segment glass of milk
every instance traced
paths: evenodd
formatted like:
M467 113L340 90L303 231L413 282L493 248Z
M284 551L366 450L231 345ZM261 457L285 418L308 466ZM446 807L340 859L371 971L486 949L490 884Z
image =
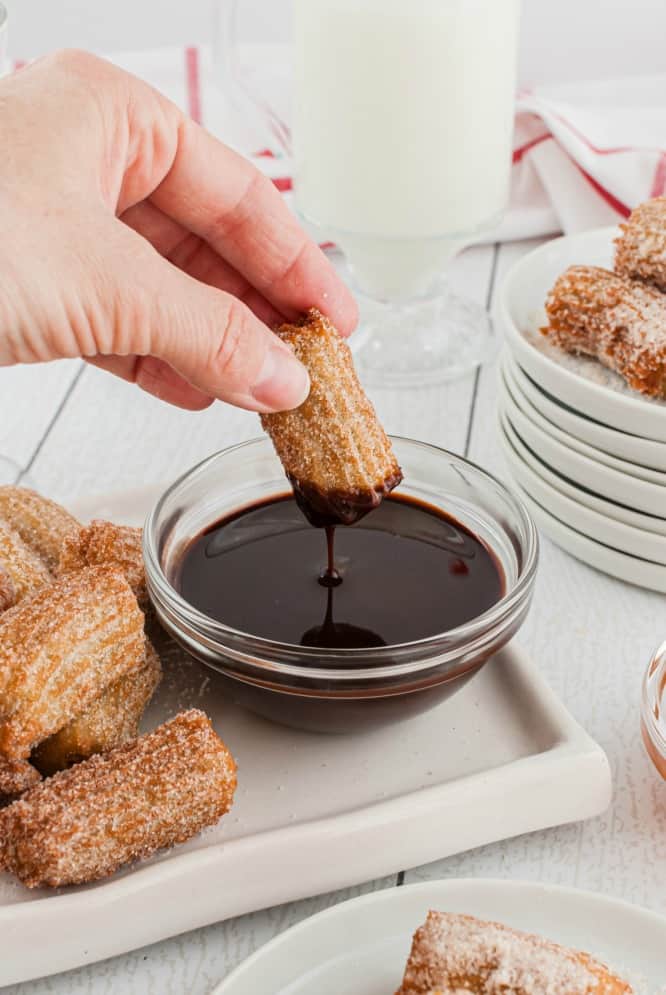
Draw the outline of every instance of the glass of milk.
M492 352L492 336L484 309L449 292L443 275L451 257L499 221L508 201L520 0L291 0L293 83L291 120L284 146L293 159L295 207L306 224L343 251L349 278L360 298L362 322L356 360L366 379L383 384L413 385L445 379L469 371Z

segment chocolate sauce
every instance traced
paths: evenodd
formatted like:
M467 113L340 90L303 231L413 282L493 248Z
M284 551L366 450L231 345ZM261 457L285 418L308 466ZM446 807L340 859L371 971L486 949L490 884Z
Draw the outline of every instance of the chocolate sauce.
M404 496L389 496L369 515L355 525L336 529L327 528L327 544L321 531L306 523L293 495L281 495L273 499L252 505L214 524L190 543L182 558L175 583L182 596L197 609L234 629L280 642L306 646L361 648L403 643L440 634L478 616L501 598L505 586L500 566L482 541L465 527L432 506Z

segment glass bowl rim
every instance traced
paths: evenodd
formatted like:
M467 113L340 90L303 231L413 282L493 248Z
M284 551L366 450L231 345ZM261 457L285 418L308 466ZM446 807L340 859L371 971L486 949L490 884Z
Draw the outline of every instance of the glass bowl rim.
M156 587L172 612L176 611L179 619L185 619L196 628L198 636L201 628L230 641L245 643L242 652L262 655L273 672L312 677L359 677L379 674L376 664L381 664L388 655L410 658L417 651L420 667L424 662L423 652L431 648L434 655L454 649L465 650L480 636L489 634L521 605L533 586L538 561L539 543L537 530L525 505L501 480L472 461L432 444L402 436L390 435L389 439L440 455L462 467L468 467L498 487L518 517L526 535L521 547L525 563L513 587L486 611L467 622L450 630L417 640L375 648L311 648L264 638L228 626L201 612L184 599L167 578L162 568L153 539L153 533L165 503L184 483L205 472L211 463L241 450L259 445L270 446L268 436L260 436L226 447L203 460L180 475L163 493L148 514L143 532L143 550L149 588ZM360 660L376 663L374 667L345 670L325 670L325 665L343 661L347 665ZM293 654L298 657L298 663L281 663L278 658ZM413 668L403 663L390 667L392 672ZM225 643L222 647L227 652L230 647ZM260 667L264 661L254 659Z
M656 717L656 711L662 709L662 702L659 695L660 677L666 676L666 639L653 652L643 678L641 693L641 717L647 734L654 748L666 762L666 731ZM656 673L657 681L652 681Z

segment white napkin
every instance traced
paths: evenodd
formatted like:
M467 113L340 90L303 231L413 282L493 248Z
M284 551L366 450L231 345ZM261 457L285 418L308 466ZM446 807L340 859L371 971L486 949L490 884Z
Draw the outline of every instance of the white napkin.
M569 233L619 222L638 203L666 192L666 75L540 87L518 93L510 206L499 228L484 235L484 241L521 239L559 232ZM257 162L289 199L291 187L290 161L262 120L249 97L231 92L209 48L183 47L110 55L112 61L150 82L211 131ZM288 49L277 45L246 46L241 53L243 69L252 90L269 93L283 119L289 120Z

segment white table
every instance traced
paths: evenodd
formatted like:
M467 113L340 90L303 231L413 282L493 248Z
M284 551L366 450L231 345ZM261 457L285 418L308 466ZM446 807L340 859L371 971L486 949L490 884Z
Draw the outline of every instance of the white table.
M641 748L638 717L640 681L651 650L665 635L664 598L618 582L585 567L544 539L538 586L533 609L520 638L548 680L575 716L609 753L617 792L610 812L588 823L558 828L500 843L340 892L282 906L205 928L130 954L56 977L5 989L15 995L81 995L92 992L108 995L204 995L237 963L275 934L313 912L364 891L446 876L518 877L602 891L666 913L663 885L666 860L666 786L654 773ZM0 369L0 450L27 468L37 487L63 502L82 494L127 488L172 478L194 462L229 443L258 434L257 417L218 405L203 414L192 415L168 408L134 388L74 361L43 368ZM500 475L507 475L498 450L495 413L496 367L493 362L478 375L448 385L399 394L380 389L372 394L388 431L421 438L465 454ZM462 255L452 267L452 283L490 306L508 266L536 243L478 247Z

